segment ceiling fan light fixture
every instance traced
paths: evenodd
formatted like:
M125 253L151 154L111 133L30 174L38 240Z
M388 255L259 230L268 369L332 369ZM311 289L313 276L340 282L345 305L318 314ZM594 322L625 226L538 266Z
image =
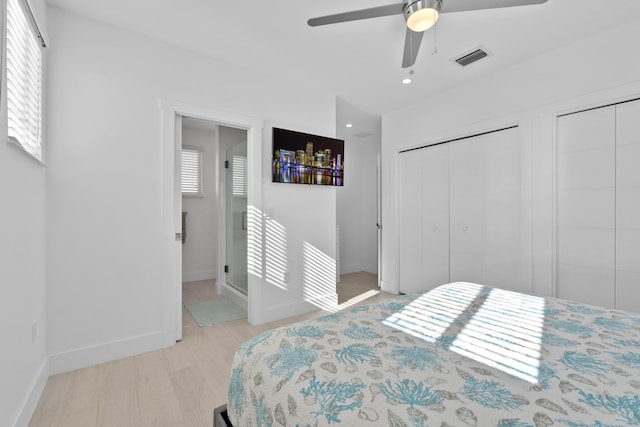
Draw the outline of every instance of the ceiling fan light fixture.
M439 12L441 8L441 0L418 0L414 1L410 0L404 5L404 14L407 25L413 32L424 32L433 26L436 22L439 16Z

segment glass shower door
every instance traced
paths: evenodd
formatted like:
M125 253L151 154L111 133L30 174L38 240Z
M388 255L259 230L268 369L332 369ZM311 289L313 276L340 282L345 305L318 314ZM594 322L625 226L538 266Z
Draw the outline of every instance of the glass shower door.
M228 164L226 175L226 254L228 270L226 277L226 282L240 292L246 295L248 291L247 251L247 146L246 141L234 146L227 150L226 157Z

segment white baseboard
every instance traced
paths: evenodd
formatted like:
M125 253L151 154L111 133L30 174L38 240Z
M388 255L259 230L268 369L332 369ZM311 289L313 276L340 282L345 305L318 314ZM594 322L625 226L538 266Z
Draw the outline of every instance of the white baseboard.
M362 265L356 264L352 264L354 265L341 265L340 268L340 275L353 273L363 271Z
M49 358L46 358L43 362L37 376L25 401L14 425L14 427L28 427L34 412L43 392L49 377Z
M359 272L363 271L375 274L377 274L377 265L371 264L367 265L367 264L361 265L363 264L355 264L353 265L349 265L341 266L340 274L347 274Z
M262 312L263 316L259 319L254 319L252 324L257 325L274 321L322 309L326 309L330 307L337 307L338 296L335 294L330 298L314 301L302 301L276 306Z
M380 289L385 292L398 295L398 290L396 284L389 281L384 281L383 279L380 283Z
M241 308L247 312L248 312L248 305L246 296L225 283L223 283L220 289L220 294L224 297L228 299Z
M110 342L51 355L49 357L49 369L50 375L53 375L102 363L151 351L166 347L175 344L175 337L169 337L169 334L161 331L151 333Z
M206 271L184 272L182 274L182 282L190 282L195 281L216 279L216 270L204 270Z
M374 274L378 274L378 271L377 264L366 264L362 266L362 271Z

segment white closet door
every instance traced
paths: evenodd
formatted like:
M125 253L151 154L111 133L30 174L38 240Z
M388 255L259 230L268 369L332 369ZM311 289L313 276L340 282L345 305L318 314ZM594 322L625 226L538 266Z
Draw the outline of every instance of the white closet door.
M525 158L517 127L476 137L453 143L450 148L451 216L451 281L468 281L512 290L531 291L531 247L530 243L531 227L526 222L526 209L530 209L530 180L523 179L522 170L531 170L524 166Z
M449 143L422 149L422 218L422 289L432 289L439 285L449 282Z
M464 281L483 284L485 282L483 262L483 238L485 179L485 136L480 136L461 141L450 143L450 278L452 282Z
M530 218L531 208L531 182L526 175L531 173L530 165L524 149L524 143L520 140L518 127L490 134L485 136L485 173L484 238L483 242L484 266L484 279L490 285L512 290L530 292L532 283L531 265L532 261L531 228Z
M616 106L616 230L616 256L615 260L616 268L616 308L633 311L640 312L640 101L633 101Z
M398 212L398 235L399 255L398 266L399 292L404 293L410 293L421 289L422 283L422 188L423 181L422 176L423 171L421 149L399 154L399 180L398 197L399 201Z
M614 307L615 265L615 107L606 107L558 117L557 179L557 297L607 307Z

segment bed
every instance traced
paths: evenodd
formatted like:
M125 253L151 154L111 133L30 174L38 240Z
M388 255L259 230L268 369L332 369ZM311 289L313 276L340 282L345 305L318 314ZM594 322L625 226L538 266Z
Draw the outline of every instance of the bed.
M237 349L232 366L227 406L230 423L236 427L269 426L443 426L500 426L504 427L545 426L615 426L640 425L640 315L551 298L545 298L497 289L476 284L459 282L443 285L425 293L400 296L377 304L362 306L265 332L244 343Z

